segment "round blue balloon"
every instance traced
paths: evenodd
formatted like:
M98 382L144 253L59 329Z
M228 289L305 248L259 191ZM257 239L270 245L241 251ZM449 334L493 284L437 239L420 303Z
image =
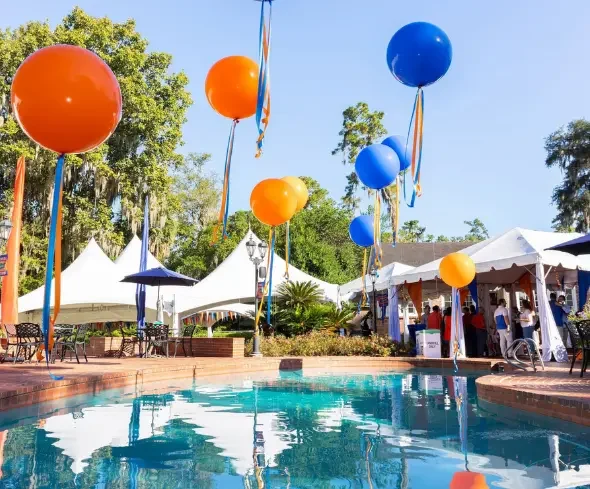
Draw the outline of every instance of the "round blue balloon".
M413 87L422 87L432 84L445 75L451 65L452 57L452 48L450 40L444 31L435 25L424 22L416 22L407 25L398 30L391 39L387 49L387 65L396 79L405 85Z
M374 243L374 217L371 215L362 215L353 219L349 227L349 233L353 242L359 246L364 247L371 247Z
M407 151L405 142L403 140L400 136L390 136L383 140L382 144L387 146L394 150L399 159L400 163L400 172L405 170L410 167L411 161L411 150Z
M394 182L400 170L400 161L395 151L389 147L382 144L373 144L363 149L359 154L355 163L355 170L361 182L369 188L378 190L388 186Z

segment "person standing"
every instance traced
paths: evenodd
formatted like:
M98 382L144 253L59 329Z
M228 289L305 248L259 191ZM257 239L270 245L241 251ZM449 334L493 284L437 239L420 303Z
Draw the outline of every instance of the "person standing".
M468 307L463 307L463 314L462 318L464 334L466 353L467 357L473 357L477 355L476 342L475 333L474 328L472 324L472 315Z
M523 300L523 307L522 311L520 315L520 323L522 328L523 334L523 339L533 339L533 336L535 321L533 309L531 303L527 300Z
M479 358L483 358L487 342L488 334L486 326L484 317L481 309L476 312L475 306L471 305L471 323L473 327L475 335L475 342L476 348L475 355Z
M427 329L436 329L441 330L442 317L439 306L435 305L432 309L432 312L429 314L426 325L427 325Z
M563 325L561 333L562 335L562 340L566 349L567 349L567 342L569 334L569 331L567 327L568 317L572 309L567 305L566 301L566 297L564 295L560 295L558 299L558 303L561 307L563 312Z
M450 307L444 310L444 320L443 345L443 350L442 354L444 358L449 356L449 348L451 340L452 320L451 322L452 314L452 308Z
M424 308L424 313L422 314L420 324L427 325L428 317L430 315L431 309L430 310L430 305L426 305Z
M506 299L501 299L497 308L494 313L494 321L500 337L500 349L503 357L505 355L506 351L509 346L511 342L510 327L510 320L509 313L506 307Z
M561 337L565 344L567 340L567 331L564 325L564 321L565 313L561 303L557 301L557 295L554 293L550 293L550 300L549 304L557 327ZM559 296L564 298L565 303L565 296ZM566 333L563 331L566 330Z

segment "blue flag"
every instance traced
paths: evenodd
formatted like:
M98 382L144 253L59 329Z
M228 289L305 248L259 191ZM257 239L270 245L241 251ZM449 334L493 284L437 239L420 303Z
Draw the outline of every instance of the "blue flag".
M140 257L139 272L144 272L147 268L147 258L149 239L149 203L148 198L146 195L144 211L144 220L142 238L141 255ZM145 326L145 316L146 294L146 285L142 284L137 284L136 291L136 303L137 313L138 335L142 336L140 332Z

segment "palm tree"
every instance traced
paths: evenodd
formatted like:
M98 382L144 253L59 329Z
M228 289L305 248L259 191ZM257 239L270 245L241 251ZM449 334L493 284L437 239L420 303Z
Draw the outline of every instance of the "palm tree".
M304 309L309 307L322 301L324 297L319 285L311 281L307 281L305 282L284 282L277 288L277 301L280 306L296 309L300 308Z
M349 308L344 308L340 310L334 308L328 315L325 319L323 329L338 333L341 328L347 329L349 321L351 321L354 316L354 311Z

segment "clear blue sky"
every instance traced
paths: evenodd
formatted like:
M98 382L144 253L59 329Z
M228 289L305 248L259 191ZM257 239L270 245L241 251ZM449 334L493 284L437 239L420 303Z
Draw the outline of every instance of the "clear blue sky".
M250 191L260 179L291 174L313 176L338 200L343 193L347 169L330 153L337 143L343 109L361 100L386 113L385 123L390 134L406 134L414 92L393 80L385 61L386 45L395 31L406 23L423 20L437 24L447 32L453 44L454 57L451 69L441 81L426 89L423 182L424 195L413 210L402 206L401 220L419 219L431 234L464 234L463 220L481 217L492 234L517 226L549 231L555 212L550 203L552 189L560 180L559 172L545 169L543 140L551 132L572 119L587 116L590 105L589 64L590 31L584 19L590 18L589 0L498 0L491 2L469 0L405 2L386 0L276 0L274 9L272 62L273 112L263 159L254 159L256 132L254 119L243 122L238 128L232 175L233 184L231 209L247 208ZM256 59L259 3L249 0L79 0L79 5L93 15L108 16L118 22L133 16L141 33L150 40L150 49L173 53L175 69L187 72L194 101L184 131L186 143L182 151L210 152L213 156L212 169L221 174L229 122L214 113L205 99L203 87L207 70L217 59L234 54L246 55ZM75 4L70 0L22 0L10 2L2 11L0 27L14 27L26 21L48 19L54 26Z

